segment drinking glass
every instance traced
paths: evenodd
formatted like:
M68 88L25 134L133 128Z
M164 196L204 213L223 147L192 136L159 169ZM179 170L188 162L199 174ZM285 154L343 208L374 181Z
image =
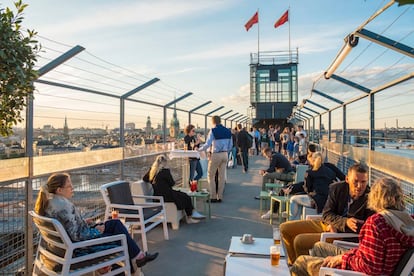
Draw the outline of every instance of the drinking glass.
M280 257L280 246L276 245L270 247L270 254L271 264L272 266L276 266L279 265Z
M273 236L274 244L276 245L280 245L280 232L279 227L273 227Z

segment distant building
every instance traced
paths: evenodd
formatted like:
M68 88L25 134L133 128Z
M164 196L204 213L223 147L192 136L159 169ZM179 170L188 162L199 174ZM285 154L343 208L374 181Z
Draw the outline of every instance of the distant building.
M63 130L63 135L65 140L69 140L69 130L67 122L67 118L65 115L65 120Z
M126 123L125 126L127 130L135 130L135 123L131 123L133 122L129 123Z
M147 118L145 130L145 133L146 137L151 137L152 133L151 120L149 115Z
M174 107L173 118L171 119L170 126L170 137L173 138L178 138L180 132L180 128L179 121L177 117L177 114L175 104Z

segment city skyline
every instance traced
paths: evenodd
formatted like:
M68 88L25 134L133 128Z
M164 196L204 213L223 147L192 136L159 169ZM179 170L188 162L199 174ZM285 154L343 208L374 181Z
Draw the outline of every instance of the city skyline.
M225 106L221 113L231 110L246 115L249 105L249 54L257 52L260 41L260 51L284 51L291 45L292 50L299 48L299 104L303 98L315 97L311 91L313 83L330 64L343 44L343 38L366 20L377 10L384 5L386 1L340 1L333 4L329 0L279 2L273 1L241 2L234 0L190 1L128 1L71 1L64 7L49 0L41 1L29 0L22 26L38 31L40 41L44 47L38 64L39 68L76 45L81 45L87 49L78 56L45 75L41 79L75 85L120 95L155 77L160 78L160 82L138 93L135 98L162 105L190 91L194 95L176 105L183 110L189 110L208 100L213 100L213 104L201 109L199 113L204 114L220 106ZM55 125L66 115L73 121L75 126L98 127L105 125L115 128L119 121L119 101L36 83L34 123L36 128L49 123ZM376 48L361 40L359 45L351 54L346 64L339 68L344 77L357 76L363 84L370 88L378 87L384 81L413 70L412 60L402 59L393 53L381 54L383 48ZM413 45L414 39L410 22L414 11L410 5L399 7L396 3L369 25L369 29L388 36L408 45ZM394 90L404 95L397 100L386 100L378 106L384 110L378 125L391 124L397 113L403 126L413 125L410 105L413 101L412 92L412 81ZM162 109L139 106L134 103L127 103L127 121L142 123L148 114L161 121ZM339 85L333 90L334 96L353 98L360 92ZM275 29L272 25L289 8L289 22ZM244 25L257 10L259 14L259 22L246 32ZM194 116L194 122L204 126L204 116ZM187 120L185 112L178 112L178 119L184 124ZM108 69L103 78L97 68L103 66ZM12 7L12 0L7 0L1 6ZM359 124L366 121L356 117L352 123ZM369 53L364 53L369 46ZM322 81L321 90L325 87ZM386 92L391 95L395 91Z

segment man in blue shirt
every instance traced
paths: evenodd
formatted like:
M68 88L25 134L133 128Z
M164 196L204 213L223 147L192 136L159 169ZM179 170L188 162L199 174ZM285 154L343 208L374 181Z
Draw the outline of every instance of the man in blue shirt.
M223 196L226 168L228 160L228 152L232 149L233 145L231 134L231 132L221 124L221 120L219 116L212 116L212 127L207 137L206 143L197 150L204 151L210 148L211 156L208 163L208 180L210 187L211 202L221 202ZM218 169L218 191L216 191L215 174Z

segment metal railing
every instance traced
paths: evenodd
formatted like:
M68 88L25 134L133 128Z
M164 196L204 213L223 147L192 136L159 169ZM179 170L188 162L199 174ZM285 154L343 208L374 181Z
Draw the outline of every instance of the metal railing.
M15 275L20 273L27 276L30 271L26 268L31 268L38 238L37 233L28 216L28 211L32 210L40 187L47 182L48 176L52 173L61 171L70 172L75 191L73 201L85 217L98 218L103 218L105 205L99 190L102 184L120 179L123 171L123 180L134 181L141 179L155 159L155 155L168 153L171 149L172 144L161 144L159 145L147 145L143 147L134 147L109 149L83 152L60 154L37 157L33 159L34 177L28 178L28 158L19 158L7 160L0 160L0 167L5 168L1 170L0 177L0 275ZM185 163L183 159L172 159L168 164L177 183L182 181L182 169Z

